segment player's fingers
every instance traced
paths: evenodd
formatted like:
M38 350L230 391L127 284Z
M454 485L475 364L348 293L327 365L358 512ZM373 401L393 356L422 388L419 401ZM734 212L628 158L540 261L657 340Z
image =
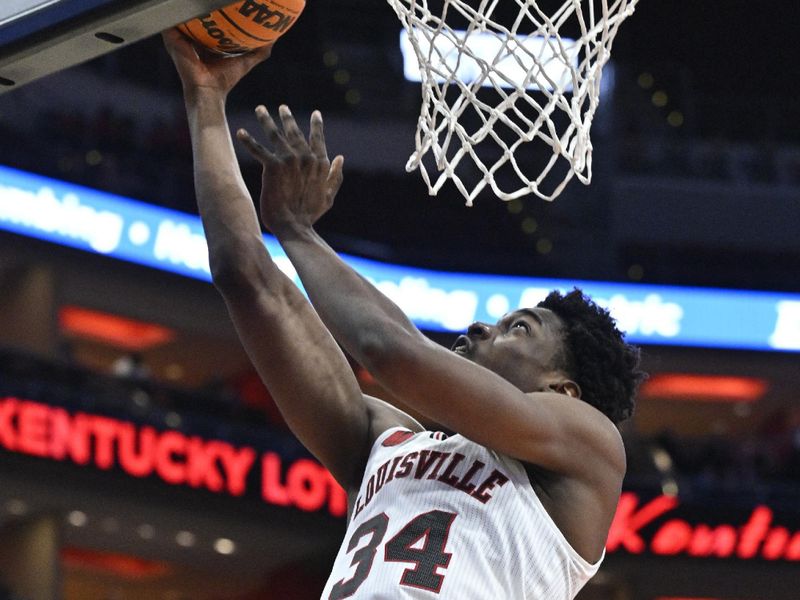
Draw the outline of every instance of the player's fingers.
M197 54L191 42L176 28L171 28L166 30L162 31L162 39L169 54L175 59L179 58L193 59L197 59Z
M183 37L177 27L171 27L161 32L161 36L165 43L174 44Z
M307 147L307 143L288 106L282 104L279 108L279 115L282 123L285 136L291 146L296 150L302 151Z
M272 48L272 44L260 47L235 58L243 63L246 72L248 72L256 66L267 59L271 54Z
M261 105L256 108L256 117L275 149L280 152L291 153L291 149L284 136L280 131L272 117L268 112L265 106Z
M318 158L323 159L327 159L327 152L324 134L322 116L320 112L315 110L312 114L311 119L309 141L312 153Z
M337 155L332 162L328 173L327 182L328 192L331 199L336 195L343 181L343 169L344 157L341 155Z
M244 129L239 129L236 133L237 139L240 140L250 153L258 160L263 163L270 163L276 160L275 156L254 139L252 135Z

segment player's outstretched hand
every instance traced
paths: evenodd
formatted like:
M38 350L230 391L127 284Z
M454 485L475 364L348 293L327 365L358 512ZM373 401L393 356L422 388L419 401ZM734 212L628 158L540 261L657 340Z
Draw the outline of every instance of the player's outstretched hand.
M194 45L176 27L162 32L162 37L168 52L174 62L183 85L184 93L188 94L204 89L218 92L225 95L254 67L268 58L271 54L272 44L239 56L229 57L215 56L205 52L201 57Z
M324 136L322 114L317 110L312 114L308 141L304 136L287 106L279 107L280 129L264 106L256 107L256 115L274 150L269 151L243 129L237 132L237 137L263 166L262 188L260 198L261 218L265 226L278 236L285 232L310 227L332 206L334 198L342 182L343 157L339 155L331 162L328 157Z

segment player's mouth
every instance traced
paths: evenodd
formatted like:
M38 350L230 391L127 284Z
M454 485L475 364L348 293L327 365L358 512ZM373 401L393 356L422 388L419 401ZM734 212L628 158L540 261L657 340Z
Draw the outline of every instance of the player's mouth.
M467 355L471 349L471 340L465 335L460 335L455 341L451 349L455 353L461 355Z

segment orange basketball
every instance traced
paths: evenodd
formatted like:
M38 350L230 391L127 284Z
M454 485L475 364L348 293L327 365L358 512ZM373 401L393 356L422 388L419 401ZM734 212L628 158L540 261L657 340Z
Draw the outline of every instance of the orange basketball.
M201 46L221 55L235 55L244 53L274 42L291 28L305 7L305 0L245 0L230 5L194 19L178 26L179 30Z

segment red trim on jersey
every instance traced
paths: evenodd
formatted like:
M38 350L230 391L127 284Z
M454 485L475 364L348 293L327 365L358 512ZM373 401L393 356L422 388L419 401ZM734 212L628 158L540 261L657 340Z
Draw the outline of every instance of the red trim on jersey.
M382 446L387 447L396 446L406 441L415 435L414 433L408 430L402 430L393 433L389 436L382 442Z

